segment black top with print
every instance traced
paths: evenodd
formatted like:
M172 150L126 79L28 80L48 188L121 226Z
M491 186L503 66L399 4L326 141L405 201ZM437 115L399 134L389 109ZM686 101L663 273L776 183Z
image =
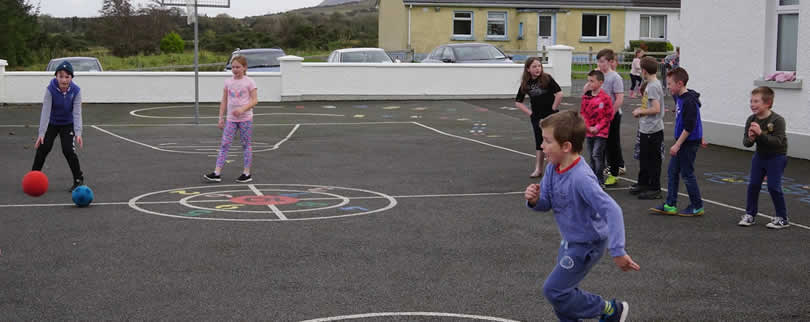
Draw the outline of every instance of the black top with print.
M551 77L549 76L550 80L548 86L542 89L539 83L539 78L530 80L527 84L528 93L524 93L520 88L515 98L516 102L523 102L527 94L530 96L532 115L533 118L544 118L552 114L553 114L552 106L554 101L554 94L561 91L561 89L557 82Z

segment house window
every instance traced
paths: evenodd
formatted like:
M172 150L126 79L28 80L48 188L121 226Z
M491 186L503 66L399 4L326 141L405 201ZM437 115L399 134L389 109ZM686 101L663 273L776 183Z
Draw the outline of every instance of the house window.
M507 39L507 28L506 30L507 12L489 12L487 22L487 39L498 39L503 40Z
M454 12L453 25L453 39L472 39L473 35L472 33L473 19L473 13L468 11L458 11Z
M641 15L640 20L640 39L657 39L662 40L666 39L666 28L667 16L663 15Z
M799 5L800 0L779 0L776 12L777 33L776 38L776 71L796 71L798 37Z
M609 20L610 16L601 14L583 14L582 19L582 38L586 39L603 40L607 40L609 33Z

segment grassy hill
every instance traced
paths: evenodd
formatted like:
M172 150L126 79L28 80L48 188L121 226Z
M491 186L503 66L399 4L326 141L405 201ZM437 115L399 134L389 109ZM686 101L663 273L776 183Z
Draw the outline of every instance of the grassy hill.
M317 6L331 6L338 5L346 3L359 1L361 0L325 0L320 4Z
M376 4L376 0L360 0L356 1L348 2L334 5L323 5L323 2L320 6L291 10L286 13L294 13L306 15L321 14L329 15L335 12L352 15L358 13L370 13L377 14Z

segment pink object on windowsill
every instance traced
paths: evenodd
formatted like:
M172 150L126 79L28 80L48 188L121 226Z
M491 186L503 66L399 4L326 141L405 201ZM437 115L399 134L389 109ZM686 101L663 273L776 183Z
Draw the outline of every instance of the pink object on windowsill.
M767 76L764 80L769 81L774 81L779 83L796 81L796 72L777 72Z

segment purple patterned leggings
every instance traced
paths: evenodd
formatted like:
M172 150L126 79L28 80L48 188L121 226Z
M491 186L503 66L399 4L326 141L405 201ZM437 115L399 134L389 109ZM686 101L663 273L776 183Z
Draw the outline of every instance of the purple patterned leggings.
M216 163L217 168L221 169L223 166L236 132L239 131L243 148L244 160L244 166L247 170L251 167L252 159L252 121L236 122L226 121L226 122L223 132L221 145L218 157Z

